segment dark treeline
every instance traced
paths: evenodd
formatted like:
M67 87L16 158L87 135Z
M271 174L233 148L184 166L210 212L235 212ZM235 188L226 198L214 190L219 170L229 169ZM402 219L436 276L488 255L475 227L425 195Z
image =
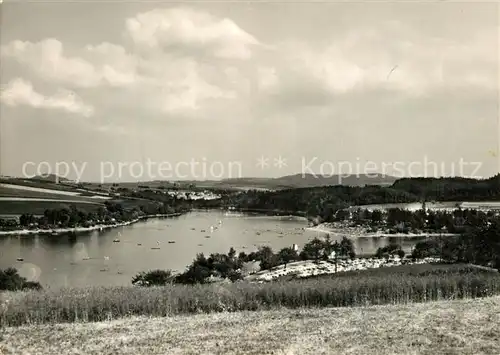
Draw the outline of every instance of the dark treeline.
M240 209L281 211L310 216L318 216L327 221L335 212L348 206L373 204L404 203L427 201L500 201L500 174L491 178L482 180L459 178L407 178L396 181L393 185L388 187L376 186L354 187L341 185L309 188L292 189L273 191L251 191L225 195L221 201L223 207L233 206Z
M484 227L489 222L496 217L498 213L494 211L484 211L473 209L464 209L458 208L452 211L440 210L421 210L412 211L399 208L393 208L386 211L378 210L357 209L353 211L343 210L339 210L333 215L327 218L334 222L348 222L352 226L367 226L370 232L375 232L382 229L390 233L434 233L438 232L453 233L462 233L466 231L468 227Z
M495 218L481 226L470 228L460 235L448 237L434 237L422 242L418 243L413 250L412 257L418 258L429 257L438 257L445 261L455 263L468 263L495 268L500 270L500 218Z

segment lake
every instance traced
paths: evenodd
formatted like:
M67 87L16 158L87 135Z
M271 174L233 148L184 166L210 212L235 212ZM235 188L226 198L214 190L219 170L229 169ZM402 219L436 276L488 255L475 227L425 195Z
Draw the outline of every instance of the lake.
M136 273L153 269L169 269L181 271L185 269L199 252L207 254L218 252L227 253L232 246L238 253L242 251L248 253L263 245L271 246L275 251L296 244L300 247L316 236L321 236L325 233L307 229L307 220L294 217L282 217L229 213L222 211L197 211L173 218L151 219L128 226L76 235L72 237L67 235L53 236L13 236L0 238L0 269L12 266L17 268L22 276L41 282L45 288L119 285L131 285L131 279ZM386 245L392 240L401 242L404 249L409 251L415 242L425 238L380 238L362 237L354 240L357 253L374 253L378 247ZM113 242L117 238L121 242ZM16 260L23 257L23 261Z

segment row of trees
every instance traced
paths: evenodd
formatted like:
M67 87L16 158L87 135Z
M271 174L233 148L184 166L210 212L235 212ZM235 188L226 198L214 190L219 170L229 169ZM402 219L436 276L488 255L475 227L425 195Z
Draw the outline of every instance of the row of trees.
M235 249L231 248L227 254L219 253L212 254L207 258L202 252L196 256L185 272L174 276L171 271L156 270L138 273L132 280L132 284L144 286L163 285L167 283L193 284L210 282L214 279L225 279L235 281L242 279L244 274L253 271L251 263L258 262L260 270L268 270L280 265L286 265L291 262L303 260L331 260L337 265L339 258L355 258L354 246L351 240L345 237L340 241L333 241L328 237L323 240L316 238L305 245L299 254L293 247L284 248L276 253L268 246L261 247L256 251L249 253L241 252L237 255Z
M443 229L451 233L460 233L465 231L469 227L481 227L487 225L487 223L496 217L495 211L483 211L472 209L456 209L452 211L444 211L423 210L411 211L399 208L393 208L386 211L375 210L373 211L359 209L350 213L346 210L338 211L334 217L336 221L349 221L356 225L375 227L384 227L404 232L408 232L414 230L432 232L443 230Z
M469 228L466 232L454 237L437 237L418 243L413 250L412 257L416 258L431 257L438 257L445 261L455 263L468 263L496 268L500 271L500 218L496 218L484 226Z
M170 214L184 212L191 208L186 205L174 198L175 199L168 199L168 204L164 202L148 200L134 200L106 201L104 205L92 210L82 209L74 205L68 205L67 207L45 210L43 216L37 216L27 213L21 215L18 222L13 219L0 219L0 228L5 229L14 229L20 226L24 228L51 228L55 227L72 228L79 226L87 227L97 224L108 224L133 220L143 215L166 214Z
M124 209L120 203L106 202L105 206L99 208L94 211L85 210L73 205L66 207L55 209L46 209L43 216L38 217L28 213L22 214L19 218L19 225L25 228L46 227L52 227L56 226L63 227L89 226L98 223L108 223L126 221L135 218L140 214L140 210L136 208L132 209Z

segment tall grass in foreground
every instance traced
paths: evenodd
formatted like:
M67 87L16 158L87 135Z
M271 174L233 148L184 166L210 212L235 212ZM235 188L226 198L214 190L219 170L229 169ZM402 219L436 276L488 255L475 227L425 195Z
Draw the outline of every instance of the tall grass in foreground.
M91 321L100 321L135 315L162 316L191 313L252 310L263 310L284 307L290 308L311 307L335 307L392 304L438 300L482 297L500 294L500 274L475 269L465 266L442 268L436 274L426 270L420 275L409 266L407 272L400 271L395 273L362 273L345 276L255 284L244 282L229 284L193 285L171 285L163 287L146 288L134 287L94 287L83 289L70 289L22 292L8 292L0 295L4 308L0 307L0 324L4 326L17 326L25 324Z

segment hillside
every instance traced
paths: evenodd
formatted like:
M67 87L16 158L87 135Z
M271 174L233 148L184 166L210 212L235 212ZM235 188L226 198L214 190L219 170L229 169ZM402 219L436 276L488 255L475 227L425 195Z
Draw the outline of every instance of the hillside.
M302 174L298 174L290 175L277 178L238 178L226 179L219 181L192 181L188 182L198 186L218 188L270 189L271 190L291 188L302 188L339 185L350 186L381 185L391 185L398 179L392 176L372 175L354 175L345 177L339 175L327 176L307 174Z
M80 323L6 328L3 333L3 340L0 344L0 354L101 354L244 354L425 354L500 354L500 296L483 299L435 302L394 306L380 306L349 308L335 308L225 313L159 318L138 317L99 323Z

